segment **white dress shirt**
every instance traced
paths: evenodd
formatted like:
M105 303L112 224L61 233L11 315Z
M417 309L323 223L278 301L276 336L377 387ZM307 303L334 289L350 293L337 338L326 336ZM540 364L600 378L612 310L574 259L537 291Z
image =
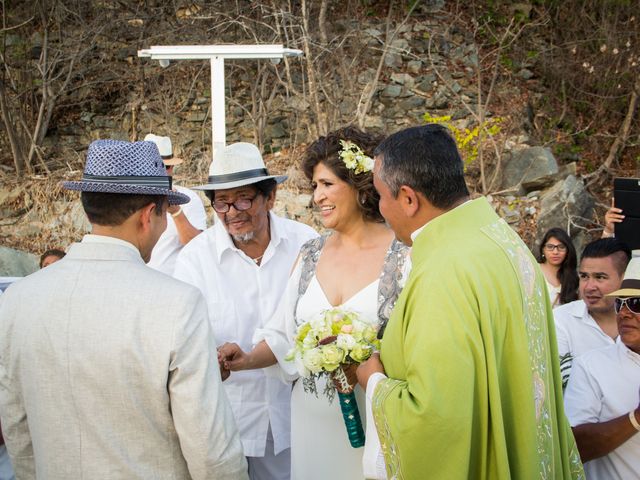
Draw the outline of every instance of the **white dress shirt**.
M583 300L577 300L557 307L553 310L558 347L558 353L561 359L569 353L568 363L562 362L561 368L564 381L570 376L573 359L591 350L615 344L615 340L605 333L589 313L587 306Z
M605 422L624 415L637 408L639 401L640 377L640 356L626 347L619 339L615 345L593 350L576 359L564 397L566 413L572 427L584 424ZM591 480L627 480L640 478L640 431L606 456L584 463L586 477Z
M169 275L173 275L176 260L180 251L183 246L180 241L175 221L171 214L167 213L167 228L160 237L152 252L148 266ZM206 215L203 203L198 194L187 188L175 185L175 189L179 192L189 196L190 200L188 203L182 205L182 211L193 227L200 230L205 230L207 226Z
M282 218L270 213L270 227L271 239L259 266L236 246L220 221L195 238L181 250L177 260L174 275L178 279L198 287L206 298L211 322L218 346L228 342L236 342L245 352L253 349L252 337L256 329L264 326L274 313L286 286L289 275L303 243L318 235L312 228L301 223ZM290 447L290 407L291 385L277 378L265 376L263 369L233 372L224 385L238 424L246 456L264 456L268 428L271 423L275 454Z

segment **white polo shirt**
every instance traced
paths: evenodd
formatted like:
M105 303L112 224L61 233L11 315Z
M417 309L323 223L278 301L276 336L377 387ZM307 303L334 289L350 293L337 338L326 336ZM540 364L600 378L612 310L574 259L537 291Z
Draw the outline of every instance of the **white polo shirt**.
M564 398L566 414L572 427L584 424L605 422L626 414L638 407L640 384L640 356L626 347L619 339L615 344L588 352L575 360ZM586 477L591 480L627 480L640 478L640 431L606 456L584 463Z
M151 258L147 265L157 270L172 276L176 260L182 247L174 220L171 215L167 212L167 228L160 237L152 252ZM182 206L184 214L192 226L200 230L207 229L206 214L203 203L198 194L187 188L175 185L175 189L179 192L189 196L190 201Z
M245 352L251 350L254 331L267 323L275 312L302 244L318 235L314 230L305 224L282 218L270 213L270 227L271 239L259 266L234 245L222 222L218 222L187 244L179 254L174 274L175 278L191 284L199 288L207 301L209 315L217 345L227 342L236 342ZM223 384L233 410L246 456L264 457L268 428L271 423L275 455L290 446L290 408L291 384L271 376L267 377L262 369L233 372Z
M564 384L569 376L573 359L591 350L615 344L615 340L604 332L589 313L585 301L577 300L557 307L553 310L558 347L558 352L561 359L561 367Z

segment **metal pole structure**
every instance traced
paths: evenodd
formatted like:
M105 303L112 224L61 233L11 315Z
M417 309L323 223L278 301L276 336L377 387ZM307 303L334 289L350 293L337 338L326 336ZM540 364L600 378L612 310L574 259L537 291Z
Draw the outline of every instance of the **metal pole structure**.
M224 67L225 59L269 59L276 63L285 56L299 56L304 53L299 50L285 48L281 45L196 45L194 46L156 46L138 51L138 56L159 60L163 67L168 66L170 60L195 59L209 59L211 66L211 84L212 148L212 156L218 148L224 148L226 141L225 110L225 88Z
M224 62L224 57L217 56L211 58L211 91L212 113L212 121L211 125L212 131L212 159L218 149L223 149L226 143L225 104Z

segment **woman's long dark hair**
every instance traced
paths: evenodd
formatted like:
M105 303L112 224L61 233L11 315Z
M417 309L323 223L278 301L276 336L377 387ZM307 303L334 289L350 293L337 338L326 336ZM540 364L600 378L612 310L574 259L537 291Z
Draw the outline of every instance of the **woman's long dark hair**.
M567 232L561 228L551 228L545 234L539 246L539 251L538 262L543 264L546 260L544 253L544 247L551 237L555 238L563 244L566 248L566 255L557 273L557 277L560 283L561 287L559 298L559 303L564 304L578 299L578 292L579 278L577 272L577 256L575 248Z

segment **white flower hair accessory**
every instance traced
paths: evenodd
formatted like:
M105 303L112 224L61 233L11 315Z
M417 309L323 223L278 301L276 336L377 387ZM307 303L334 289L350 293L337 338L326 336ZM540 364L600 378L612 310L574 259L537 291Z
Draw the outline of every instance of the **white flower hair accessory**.
M352 170L357 174L373 171L374 161L371 157L364 154L364 153L360 147L351 141L339 140L343 150L339 154L347 169Z

